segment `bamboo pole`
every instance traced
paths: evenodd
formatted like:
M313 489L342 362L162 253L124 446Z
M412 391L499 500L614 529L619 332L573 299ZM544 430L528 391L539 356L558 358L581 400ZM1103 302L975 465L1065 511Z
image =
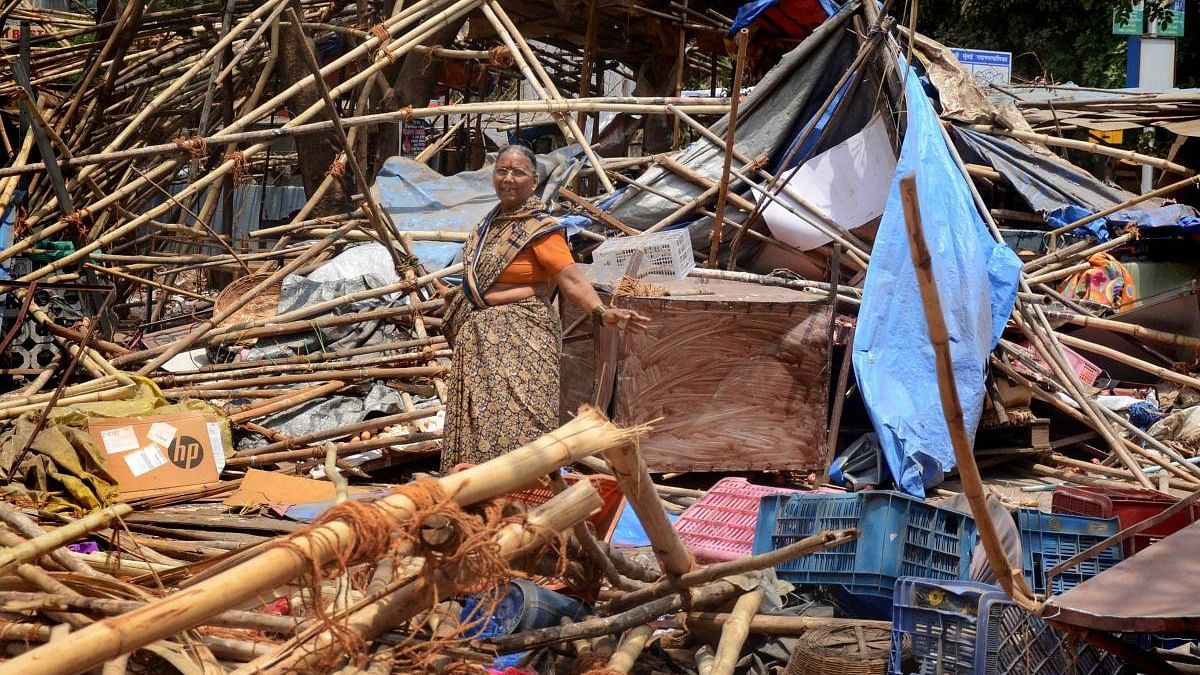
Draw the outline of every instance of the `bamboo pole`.
M655 554L669 580L675 583L693 568L693 560L670 522L661 506L647 467L636 449L630 446L614 447L603 454L648 536Z
M1057 236L1068 233L1090 222L1113 214L1147 200L1164 196L1190 186L1200 185L1200 175L1193 175L1187 178L1163 187L1134 197L1108 208L1089 215L1051 231L1051 241L1054 242ZM1183 173L1192 173L1187 170Z
M143 376L153 372L176 355L189 348L219 323L232 315L269 288L289 274L338 241L341 234L355 226L347 223L338 229L335 233L322 239L291 262L256 285L221 311L215 312L211 318L198 324L185 336L167 345L161 354L139 369L138 374Z
M485 0L481 9L498 34L508 47L514 60L518 66L522 65L522 53L529 63L522 70L532 67L536 77L530 79L530 84L537 90L539 78L543 86L542 97L555 101L564 100L557 88L501 5L494 0ZM601 166L601 161L592 148L586 136L570 114L561 114L556 119L567 128L563 132L568 138L573 136L593 166ZM597 176L606 193L612 193L615 188L604 173L599 173ZM518 51L508 44L515 41Z
M299 392L272 399L261 405L240 410L228 417L230 423L234 424L262 417L277 412L289 409L310 401L329 395L345 387L347 382L336 380L332 380L323 384L303 390Z
M99 511L95 511L76 521L29 540L20 545L0 550L0 575L15 567L59 548L93 531L105 527L111 520L131 514L133 510L128 504L118 504Z
M293 437L257 448L239 451L236 457L251 457L268 453L288 450L337 437L347 436L365 431L372 431L386 427L415 421L436 415L443 410L443 406L439 405L397 414L365 420L359 423L315 431L305 435Z
M1135 164L1150 166L1166 171L1170 171L1193 177L1195 172L1187 167L1159 158L1149 156L1132 151L1109 147L1097 144L1038 133L1002 129L991 125L975 125L967 126L972 130L993 135L1003 136L1025 141L1035 142L1050 146L1064 147L1081 151L1125 160Z
M712 269L717 267L717 257L722 239L723 225L729 193L729 178L733 156L741 86L745 70L749 33L748 29L744 28L737 35L737 54L734 69L731 93L731 103L726 130L725 149L723 156L722 172L717 195L716 217L709 238L710 249L706 267Z
M749 633L749 623L760 607L764 594L761 588L742 595L735 604L729 620L724 623L720 639L716 650L712 671L712 675L732 675L736 666Z
M594 97L585 99L566 99L559 101L494 101L450 104L434 107L416 107L399 111L340 118L339 122L343 127L382 126L406 120L458 115L513 113L558 113L603 112L638 114L671 114L669 106L688 109L697 114L720 114L728 111L728 103L719 99L681 99L672 101L669 97ZM327 133L332 129L334 122L320 121L273 129L249 131L232 131L227 128L201 139L208 145L265 141ZM81 155L59 161L61 167L85 166L138 158L183 154L187 152L171 142L110 152ZM0 168L0 178L45 171L45 164L40 162L30 163L22 161Z
M625 674L632 672L638 658L655 632L654 628L648 624L630 629L626 634L620 645L610 658L607 667L609 671Z
M602 611L607 614L617 613L670 594L677 589L698 586L723 578L776 566L818 551L839 546L857 538L860 534L857 529L835 531L822 531L776 550L709 565L682 575L674 585L668 581L659 581L652 585L625 594L609 602Z
M748 623L748 629L751 633L767 635L798 636L813 628L825 626L857 626L887 629L891 629L891 622L844 618L773 615L754 615ZM675 615L675 627L688 632L696 628L719 629L734 617L729 613L716 613L688 612Z
M1072 325L1098 328L1111 332L1131 336L1146 341L1150 341L1196 351L1200 351L1200 338L1147 328L1139 325L1078 314L1067 314L1064 319Z
M511 557L547 541L550 534L567 530L593 513L603 504L590 481L582 481L527 514L526 521L504 526L492 540L502 556ZM427 607L425 599L432 590L436 597L462 591L448 582L455 577L455 569L442 570L432 589L427 586L428 576L418 576L416 580L354 611L348 618L347 628L362 639L370 640L384 631L402 623ZM332 633L326 631L307 639L303 648L288 652L277 650L237 671L233 675L289 673L310 671L321 660L322 652L340 646Z
M1000 585L1013 600L1028 610L1034 607L1033 595L1026 582L1021 570L1011 568L1001 543L988 514L985 494L964 424L949 346L949 340L928 248L922 226L915 174L910 173L899 180L910 249L937 369L940 399L955 454L957 469L990 566Z
M590 619L570 624L532 630L526 632L492 638L488 641L499 653L504 654L533 649L561 642L605 636L656 620L661 616L679 611L684 605L682 599L677 594L655 600L618 614L607 617ZM692 590L693 608L723 604L741 592L733 583L722 580Z
M71 650L50 650L40 647L0 664L0 675L45 675L82 670L198 624L246 599L284 584L310 569L310 564L325 565L341 552L352 552L358 540L355 529L340 520L288 537L289 547L268 547L237 565L133 612L97 623L75 633ZM525 487L534 479L582 456L628 444L635 432L620 430L592 409L584 409L576 418L559 429L501 457L438 480L440 487L460 505L465 506ZM394 494L375 504L400 524L412 517L414 505L404 494Z
M1159 366L1147 362L1119 351L1069 335L1059 333L1055 335L1058 340L1071 347L1108 358L1150 374L1162 379L1174 382L1200 391L1200 379Z

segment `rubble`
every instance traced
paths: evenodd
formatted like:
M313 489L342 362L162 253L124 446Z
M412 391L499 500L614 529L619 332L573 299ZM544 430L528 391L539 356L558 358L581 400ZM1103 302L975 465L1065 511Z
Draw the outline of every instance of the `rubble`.
M128 2L85 13L7 3L0 18L22 23L19 40L1 42L0 283L4 295L0 381L0 673L487 673L1017 672L1035 651L1042 660L1026 672L1170 671L1197 658L1159 647L1197 639L1195 608L1175 601L1163 581L1184 577L1200 499L1200 309L1195 252L1199 176L1193 171L1196 94L976 84L939 43L909 31L893 4L797 2L785 26L774 3L561 3L460 0L227 3L180 6ZM562 303L562 427L504 456L445 476L438 473L452 347L441 333L444 288L464 275L462 242L495 202L489 169L500 140L536 147L541 195L567 229L575 256L606 302L650 315L651 330L627 336ZM1114 125L1174 135L1166 157L1071 136ZM708 78L709 89L687 91L688 75ZM623 30L625 45L606 45L604 33Z

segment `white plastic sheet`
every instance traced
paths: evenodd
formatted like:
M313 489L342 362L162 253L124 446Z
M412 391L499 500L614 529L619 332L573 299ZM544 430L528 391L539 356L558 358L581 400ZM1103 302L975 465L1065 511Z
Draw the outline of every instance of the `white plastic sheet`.
M784 185L779 197L792 211L772 199L763 210L763 217L774 237L801 250L810 250L827 244L832 240L812 224L821 222L820 215L836 223L845 232L867 224L882 215L896 164L892 143L881 118L877 115L864 129L840 144L811 159L799 168ZM803 202L816 209L819 214L806 207ZM757 200L765 197L755 192Z

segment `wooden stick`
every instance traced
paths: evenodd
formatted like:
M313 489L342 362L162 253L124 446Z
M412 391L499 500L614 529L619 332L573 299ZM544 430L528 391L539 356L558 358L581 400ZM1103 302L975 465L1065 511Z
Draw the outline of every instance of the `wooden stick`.
M36 610L78 611L109 616L114 616L143 607L147 602L140 601L82 596L69 596L56 594L13 591L0 591L0 611L23 611ZM229 610L212 617L209 625L236 628L260 630L289 635L308 624L294 617L276 616L249 611Z
M783 615L776 616L758 614L751 618L748 625L749 632L758 634L769 635L798 636L813 628L834 625L857 626L891 629L891 622L843 618L812 617ZM676 615L674 624L678 629L690 631L696 628L714 628L719 629L734 617L728 613L714 613L689 612Z
M764 594L761 588L742 595L735 604L729 620L724 624L716 652L712 671L713 675L732 675L740 657L742 649L749 634L749 623L760 607Z
M646 466L637 450L630 445L612 449L604 454L606 460L648 536L664 572L673 583L693 568L693 561L659 502L658 496Z
M1135 196L1118 204L1094 213L1051 231L1052 242L1056 236L1069 233L1078 228L1088 223L1115 213L1147 200L1160 197L1190 186L1200 185L1200 175L1194 175L1150 192ZM1183 173L1192 173L1184 169Z
M625 674L632 672L637 659L641 654L655 630L652 626L643 625L631 629L627 632L621 644L611 657L608 663L608 669L613 672Z
M323 384L305 389L299 392L278 397L270 400L263 405L249 407L228 416L230 423L237 423L254 419L295 407L301 404L333 393L345 387L346 382L338 380L332 380Z
M575 524L582 521L602 506L601 499L589 481L582 481L527 514L526 521L504 526L492 540L502 556L513 557L523 550L538 546L548 539L548 534L570 529ZM422 575L394 592L387 592L373 602L363 603L349 615L346 627L362 639L371 640L386 630L402 623L427 607L426 599L431 592L437 597L462 592L449 582L456 577L453 564L435 579L435 588L428 587L429 576ZM303 648L288 652L277 650L237 671L233 675L310 672L326 651L340 644L328 630L307 639Z
M1078 314L1067 314L1064 319L1069 323L1076 326L1095 327L1115 333L1132 336L1141 340L1150 341L1182 348L1200 351L1200 338L1147 328L1139 325Z
M97 529L104 528L111 520L131 514L133 510L128 504L118 504L92 513L74 522L27 541L20 545L0 550L0 575L14 567L57 549Z
M920 294L936 362L940 398L956 459L957 469L990 566L1000 585L1013 600L1027 609L1034 608L1033 594L1024 579L1022 571L1011 567L989 516L985 494L964 424L949 346L949 340L928 248L922 226L915 174L910 173L899 180L911 255L919 286Z
M737 35L737 53L731 92L731 104L726 131L725 148L723 159L721 178L717 195L716 217L709 237L710 249L706 267L711 269L717 267L717 257L722 239L723 226L729 192L729 178L733 156L741 86L745 70L749 33L748 29L744 28Z
M0 664L0 675L34 675L81 671L152 642L198 624L246 599L280 586L310 569L312 564L325 565L342 551L353 551L358 539L355 530L341 519L288 538L289 547L269 547L237 565L138 610L96 623L74 634L72 650L35 649ZM583 409L578 416L559 429L509 453L473 468L438 479L443 490L462 506L527 487L531 481L582 456L628 444L634 432L619 430L595 410ZM416 505L404 494L394 494L374 504L400 523L410 519Z
M1174 382L1200 391L1200 379L1158 366L1116 350L1069 335L1060 333L1055 335L1058 340L1071 347L1108 358L1150 374L1162 379Z
M649 602L622 613L602 618L591 619L562 626L554 626L490 639L487 643L495 647L498 653L504 654L534 649L556 643L611 634L653 621L666 614L674 613L683 607L682 599L677 594ZM692 590L693 606L700 607L724 603L740 592L738 588L728 581L719 581Z
M1191 177L1195 172L1187 167L1162 159L1127 150L1081 141L1043 134L1013 130L1008 130L989 125L969 125L970 129L984 133L1040 143L1050 146L1057 146L1121 159L1137 164L1150 166L1166 171L1170 171Z
M728 561L712 564L684 574L673 584L668 581L660 581L650 586L630 592L609 602L603 611L609 614L619 612L670 594L676 589L702 585L718 579L776 566L818 551L842 545L857 538L860 533L855 529L835 531L822 531L776 550Z

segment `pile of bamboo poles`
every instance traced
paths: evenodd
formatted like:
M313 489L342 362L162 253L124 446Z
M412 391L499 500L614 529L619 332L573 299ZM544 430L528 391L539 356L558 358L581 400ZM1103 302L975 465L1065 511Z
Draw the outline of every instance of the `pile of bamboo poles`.
M125 520L133 510L124 503L50 528L51 515L0 504L0 535L7 549L0 558L2 630L0 640L10 660L0 661L0 673L71 673L101 667L107 672L164 672L163 660L181 672L437 672L489 664L499 653L528 652L527 660L579 661L630 673L651 641L675 645L693 668L710 647L687 641L701 626L716 634L714 672L731 673L750 633L795 634L826 620L760 616L764 587L748 591L726 580L853 540L858 531L822 532L777 551L697 568L665 518L657 494L635 448L636 430L621 430L587 408L570 423L504 456L431 482L399 486L390 496L322 520L291 535L233 546L213 541L187 545L141 530L136 535ZM473 620L457 603L466 595L504 589L509 576L574 549L607 571L611 599L595 604L593 618L484 640L470 639ZM633 568L623 554L597 544L584 522L602 503L590 481L580 481L542 505L482 532L456 514L529 485L530 481L600 452L649 534L662 574ZM460 574L490 550L505 560L505 573L485 582ZM78 553L62 546L87 536L111 545L110 555ZM288 599L286 616L261 612L280 598ZM676 625L653 626L663 614L674 614ZM455 549L463 541L483 541L482 549ZM555 546L557 533L567 533L566 546ZM383 531L364 525L379 521Z

